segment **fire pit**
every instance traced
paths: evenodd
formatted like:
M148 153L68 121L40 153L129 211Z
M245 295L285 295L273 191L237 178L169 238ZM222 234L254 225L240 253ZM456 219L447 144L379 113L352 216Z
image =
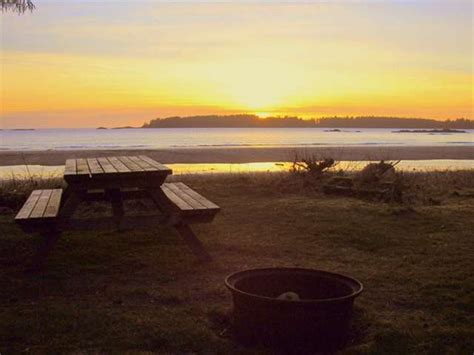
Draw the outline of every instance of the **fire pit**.
M234 330L235 335L239 341L245 344L283 345L308 345L321 349L334 349L342 346L347 339L350 328L352 313L353 300L364 290L362 284L357 280L338 274L317 270L294 268L269 268L243 271L229 275L225 280L226 285L232 293L234 308L233 312Z

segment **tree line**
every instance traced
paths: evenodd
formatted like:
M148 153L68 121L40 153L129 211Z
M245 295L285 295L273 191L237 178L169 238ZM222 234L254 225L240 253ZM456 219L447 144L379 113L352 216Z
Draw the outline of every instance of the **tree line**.
M9 11L16 12L20 14L21 14L27 11L27 10L32 11L35 9L35 6L31 0L1 0L1 8L2 12Z
M243 114L236 115L211 115L189 116L182 117L178 116L154 119L142 126L144 128L299 128L390 128L422 128L445 129L474 129L474 121L462 118L454 120L439 121L432 119L369 116L347 117L329 117L314 119L304 119L292 116L259 118L257 115Z

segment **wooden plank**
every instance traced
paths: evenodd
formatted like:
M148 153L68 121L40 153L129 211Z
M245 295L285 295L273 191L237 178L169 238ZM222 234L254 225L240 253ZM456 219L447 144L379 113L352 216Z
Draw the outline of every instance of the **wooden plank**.
M76 160L74 159L67 159L66 162L65 166L65 170L64 174L67 175L75 175L76 173Z
M123 201L124 200L130 200L145 199L150 197L148 191L139 189L128 189L126 188L121 191ZM101 189L99 190L89 190L85 195L84 193L83 199L87 201L103 201L105 198L105 190Z
M117 158L119 157L109 157L108 160L118 172L125 173L131 172L131 169L130 169Z
M88 158L87 161L89 168L90 172L94 175L103 174L104 172L101 166L96 158Z
M152 176L153 172L148 172L151 176L147 176L146 172L141 171L141 172L118 173L116 176L112 174L109 176L101 175L106 178L100 178L102 176L97 176L98 178L87 178L83 175L82 182L81 180L68 182L71 189L75 191L80 191L96 189L129 188L142 188L146 189L153 188L159 188L167 176Z
M144 155L140 155L139 158L147 162L151 165L157 168L158 170L171 171L171 169L166 166Z
M183 191L176 185L172 183L168 183L164 184L166 188L170 189L172 191L194 209L198 210L202 209L206 209L207 208L203 205L197 200L188 195Z
M77 175L87 175L91 176L91 174L86 159L83 159L79 158L81 159L76 159L77 171Z
M179 209L187 211L195 209L193 207L189 205L186 201L183 200L171 190L164 184L161 187L161 188L163 192L170 201L176 205Z
M31 213L29 218L42 218L47 206L53 190L48 189L46 190L41 190L41 194L34 208Z
M194 198L207 208L212 209L220 209L220 207L204 197L183 183L179 182L175 184L190 196Z
M105 173L117 173L118 171L111 163L106 157L101 157L97 159L102 168Z
M15 219L20 220L29 218L29 217L37 202L41 194L42 190L34 190L30 195L26 202L25 203L16 216Z
M43 215L43 218L52 218L57 217L57 216L59 212L62 194L63 190L61 189L54 189L51 194L48 204Z
M137 156L130 156L129 159L131 160L146 171L157 171L158 169L147 162L143 160Z
M135 172L141 172L145 170L142 168L130 159L129 157L125 156L119 156L118 159L132 171Z

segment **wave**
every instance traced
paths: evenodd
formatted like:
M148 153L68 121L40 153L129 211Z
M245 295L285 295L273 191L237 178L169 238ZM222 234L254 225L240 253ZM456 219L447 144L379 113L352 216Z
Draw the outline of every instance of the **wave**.
M205 147L220 147L224 148L235 147L289 147L324 146L330 147L339 146L371 146L375 145L382 146L408 145L404 143L384 142L363 142L361 143L332 143L334 144L326 143L289 143L285 144L259 143L239 143L219 144L215 144L177 145L171 145L170 148L182 148Z
M227 144L208 144L186 145L175 145L170 147L190 147L188 148L197 147L269 147L290 146L323 146L328 145L330 144L320 143L304 143L290 144L292 143L284 144L261 143L231 143Z
M458 142L445 142L445 144L450 144L465 145L474 145L474 141L468 141L466 142L460 141Z
M148 148L146 147L152 148L155 146L151 145L140 144L132 145L124 145L110 144L94 145L85 144L81 145L68 145L56 146L51 149L66 149L64 150L71 149L123 149L144 148Z

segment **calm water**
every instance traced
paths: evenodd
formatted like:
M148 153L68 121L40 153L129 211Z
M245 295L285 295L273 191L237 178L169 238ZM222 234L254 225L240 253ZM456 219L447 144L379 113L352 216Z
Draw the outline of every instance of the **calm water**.
M194 147L235 147L254 146L271 147L286 146L290 147L309 146L348 146L352 145L365 146L433 146L474 145L474 130L467 130L467 133L449 133L441 134L419 133L392 133L397 129L341 129L341 132L327 132L328 129L314 128L232 128L171 128L169 129L118 129L113 130L81 129L43 129L31 131L18 131L8 130L0 131L0 150L42 150L53 149L57 150L80 149L136 149Z

